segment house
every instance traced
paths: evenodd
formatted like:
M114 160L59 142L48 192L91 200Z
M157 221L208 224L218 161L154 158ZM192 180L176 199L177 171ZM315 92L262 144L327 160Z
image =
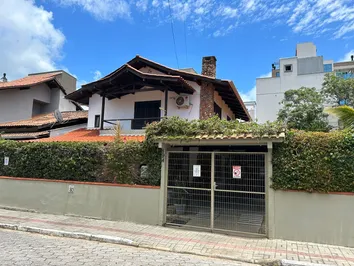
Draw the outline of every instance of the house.
M177 70L160 64L140 56L137 56L113 72L99 80L82 86L82 88L67 95L66 99L85 105L89 105L87 129L101 129L101 135L110 134L110 130L118 121L122 128L122 132L126 134L143 134L143 130L146 124L155 121L159 121L162 117L179 116L190 120L195 119L206 119L216 114L222 119L239 119L248 122L251 118L233 82L216 78L216 60L215 56L204 57L202 61L202 73L198 74L192 69Z
M29 119L37 115L50 113L56 110L63 111L70 111L83 110L79 105L64 98L68 93L71 93L76 90L76 78L65 72L65 71L60 70L51 72L39 73L30 74L26 77L11 81L7 81L5 73L0 84L0 123L5 122L9 122Z
M16 80L8 81L5 73L0 84L0 136L5 139L24 140L30 140L60 135L78 128L86 127L88 113L82 110L81 106L65 98L66 95L76 90L76 78L61 70L57 71L31 74L26 77Z
M256 91L257 110L256 115L258 122L263 123L267 121L273 121L277 119L277 115L281 107L280 103L284 98L285 91L302 87L314 87L319 90L322 88L322 84L326 73L334 72L338 75L347 78L354 77L354 66L353 55L352 57L352 61L334 63L333 60L324 60L323 56L318 56L316 46L310 42L307 43L301 43L297 44L295 55L294 57L286 58L281 58L278 63L272 64L272 76L267 78L258 78L256 81ZM338 124L338 120L334 117L329 117L329 122L331 125L336 127Z
M86 127L88 114L87 111L65 111L61 113L61 121L58 121L53 112L47 114L43 114L37 115L31 118L17 121L0 123L0 138L12 140L34 140L52 137L57 137L80 128Z

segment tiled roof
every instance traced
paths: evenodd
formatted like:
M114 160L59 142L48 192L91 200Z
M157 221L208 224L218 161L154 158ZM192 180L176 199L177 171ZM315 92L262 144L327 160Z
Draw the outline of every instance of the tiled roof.
M216 135L200 135L191 137L179 136L172 136L164 137L164 136L157 138L163 141L186 140L186 141L195 140L230 140L259 139L284 139L285 137L285 133L283 132L278 134L266 135L260 136L252 134L242 134L224 135L220 134Z
M40 132L20 133L10 133L0 134L0 137L6 139L13 139L11 140L20 139L35 139L39 138L48 137L50 133L48 132L50 131L42 131Z
M53 124L57 122L56 118L54 117L54 113L50 113L48 114L44 114L33 117L29 119L11 122L0 123L0 128L21 127L39 127ZM61 112L63 118L63 122L69 123L68 122L80 119L87 119L88 115L88 111L64 111L66 112Z
M56 76L62 72L53 72L51 73L32 75L30 75L23 78L7 82L0 82L0 90L7 89L19 88L24 87L28 87L40 84L44 82L50 81L55 79Z
M97 129L93 129L91 130L82 128L65 134L64 135L48 138L44 138L37 141L44 142L113 142L114 140L114 136L101 136L99 135L100 131ZM143 135L122 135L121 138L124 141L137 141L141 142L145 140L145 136Z

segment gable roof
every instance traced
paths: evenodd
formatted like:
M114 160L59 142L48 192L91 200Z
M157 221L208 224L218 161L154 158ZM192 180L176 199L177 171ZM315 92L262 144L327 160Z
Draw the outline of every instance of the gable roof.
M33 118L23 120L10 122L0 123L0 132L2 130L1 129L18 128L20 127L33 128L37 127L40 128L51 126L57 122L56 118L54 117L54 113L51 113L47 114L43 114L32 117ZM88 112L86 111L64 111L66 112L61 112L63 119L63 124L80 120L87 120L88 116Z
M234 84L231 80L224 80L213 77L203 75L184 70L179 70L171 68L137 55L137 56L124 65L99 80L82 86L82 88L66 96L66 98L75 101L86 104L88 104L88 98L93 94L99 92L99 89L94 90L93 88L97 85L105 81L109 82L126 67L129 66L129 69L134 69L145 75L154 75L162 77L173 76L185 81L186 80L197 82L207 82L212 83L215 87L215 89L230 108L238 117L246 121L252 120ZM149 66L163 73L164 74L154 74L144 73L137 70L145 66Z
M54 81L56 76L62 73L58 71L58 72L49 73L43 74L31 75L15 80L7 82L1 82L0 85L0 90L12 89L25 88L41 84L47 82Z

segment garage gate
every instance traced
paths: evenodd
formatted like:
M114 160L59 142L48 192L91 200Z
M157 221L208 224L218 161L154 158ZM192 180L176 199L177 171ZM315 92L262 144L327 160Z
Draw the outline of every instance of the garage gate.
M201 228L216 231L225 231L240 232L248 234L266 235L265 216L265 153L210 152L184 152L168 152L168 169L166 225L170 225Z

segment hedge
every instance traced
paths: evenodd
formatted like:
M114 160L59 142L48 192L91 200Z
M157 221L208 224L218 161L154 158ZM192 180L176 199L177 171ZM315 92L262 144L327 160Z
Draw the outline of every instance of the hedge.
M288 132L284 142L275 145L273 156L273 189L302 190L310 192L354 192L354 133L350 131L335 131L328 133L292 131Z
M97 182L103 182L146 185L159 185L161 170L161 153L157 146L148 142L116 142L105 145L101 143L59 142L36 142L30 143L0 140L0 176L5 176L67 180ZM142 164L147 166L146 172L142 175L141 171ZM3 161L5 157L9 157L9 165L5 166Z

